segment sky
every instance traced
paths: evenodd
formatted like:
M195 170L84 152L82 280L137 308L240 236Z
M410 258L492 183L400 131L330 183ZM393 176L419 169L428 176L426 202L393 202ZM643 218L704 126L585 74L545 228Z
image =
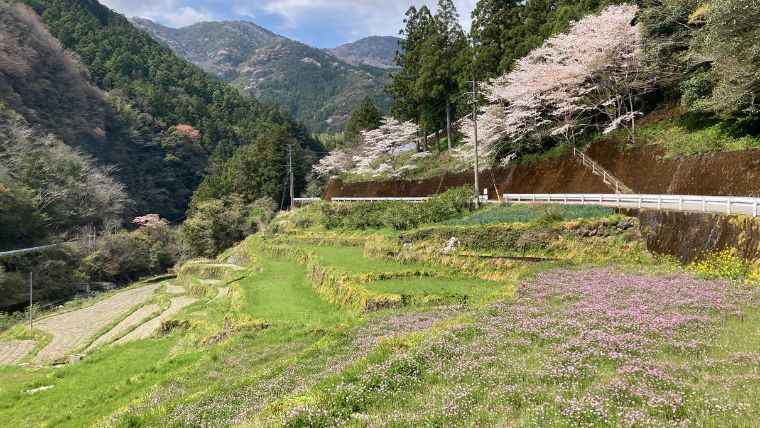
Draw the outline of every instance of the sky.
M281 35L297 40L315 47L332 47L372 35L395 36L403 26L404 15L409 6L427 4L433 10L437 2L433 0L101 0L101 2L127 17L137 16L150 19L170 27L180 27L203 21L234 20L240 19L252 22ZM469 30L471 12L478 0L454 0L464 30Z

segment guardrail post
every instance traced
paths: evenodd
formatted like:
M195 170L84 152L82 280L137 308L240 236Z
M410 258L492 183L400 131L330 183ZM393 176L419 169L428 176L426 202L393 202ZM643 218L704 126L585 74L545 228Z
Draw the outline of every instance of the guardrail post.
M568 201L567 194L564 194L563 197L564 204L567 205L568 203Z
M581 203L584 204L585 204L585 196L583 193L581 196Z
M683 211L683 197L681 196L679 196L679 211Z
M518 202L521 202L521 195L518 194Z
M731 215L731 198L727 198L727 214L730 215Z
M753 202L753 217L757 217L758 213L758 201L756 198Z
M602 205L603 205L603 195L600 194L599 197L599 204Z
M702 196L702 212L705 213L706 211L706 197L704 196Z
M658 195L658 210L661 210L662 208L662 196L660 195Z
M618 210L621 206L620 195L619 193L616 193L617 206Z
M642 207L642 202L643 198L641 194L639 194L638 197L638 209L641 209Z
M532 202L535 203L536 201L536 197L534 193L532 196Z

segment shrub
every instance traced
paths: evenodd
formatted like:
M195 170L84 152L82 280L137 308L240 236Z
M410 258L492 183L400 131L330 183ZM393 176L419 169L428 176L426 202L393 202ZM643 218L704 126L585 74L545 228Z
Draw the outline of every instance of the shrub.
M188 245L193 253L200 256L213 257L225 249L242 240L246 234L252 232L248 214L242 197L234 195L218 199L209 199L196 203L191 207L189 216L185 222L183 231Z
M699 277L707 279L718 279L741 280L747 279L752 276L752 268L750 262L740 257L735 248L732 248L710 254L703 260L693 262L688 269L693 272Z
M364 203L326 204L318 205L322 215L321 221L323 226L328 229L340 228L361 229L391 228L398 230L405 230L418 227L423 224L428 224L440 222L460 217L474 210L476 195L472 189L463 187L450 190L439 195L434 196L422 203L415 204L399 201L368 202Z

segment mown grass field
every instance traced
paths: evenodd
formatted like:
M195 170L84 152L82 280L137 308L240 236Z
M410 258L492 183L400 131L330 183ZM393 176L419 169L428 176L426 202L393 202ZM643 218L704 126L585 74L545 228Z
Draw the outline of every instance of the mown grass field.
M480 426L658 426L673 425L752 426L760 408L760 305L757 289L737 281L700 279L669 261L643 254L640 246L630 246L636 230L608 237L582 237L573 233L542 233L566 226L612 224L620 219L607 210L514 206L481 211L440 226L461 230L489 225L515 225L515 230L552 237L549 241L535 240L560 260L545 264L463 256L474 251L464 245L447 254L442 251L446 240L423 234L419 240L405 241L410 235L374 230L323 230L317 223L304 228L283 227L286 232L251 237L223 256L246 255L244 270L226 268L217 261L197 262L178 281L200 300L173 317L179 326L167 332L116 347L101 347L82 361L57 367L0 367L0 425L7 426ZM399 297L396 304L369 312L358 310L351 299L362 294ZM307 264L295 253L313 255L317 265ZM306 211L282 217L279 221L311 215ZM217 298L217 288L229 286L228 293ZM594 248L590 255L577 248Z

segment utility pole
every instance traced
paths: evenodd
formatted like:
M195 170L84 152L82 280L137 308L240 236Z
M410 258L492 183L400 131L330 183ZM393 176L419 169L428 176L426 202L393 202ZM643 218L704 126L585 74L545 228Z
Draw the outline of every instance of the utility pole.
M479 149L477 121L478 99L478 83L473 74L472 87L472 92L467 94L471 96L470 103L472 106L472 117L474 128L474 180L477 197L476 205L480 207L480 195L479 172Z
M294 208L294 176L292 158L292 145L288 146L289 166L289 190L291 204L290 207L291 212Z
M30 294L29 299L29 326L30 332L33 328L33 271L30 270L29 275L29 290Z

